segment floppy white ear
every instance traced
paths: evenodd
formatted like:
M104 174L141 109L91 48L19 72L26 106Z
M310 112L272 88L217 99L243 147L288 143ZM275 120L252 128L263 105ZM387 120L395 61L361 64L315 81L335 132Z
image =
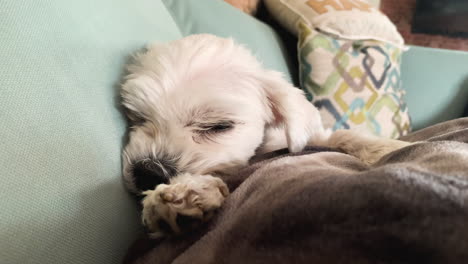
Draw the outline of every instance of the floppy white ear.
M279 126L284 127L288 146L290 152L295 152L302 151L309 142L316 142L318 143L325 142L328 136L323 127L319 111L306 98L301 90L293 86L287 81L283 77L281 73L273 71L267 71L261 78L263 88L266 94L273 118L270 120L269 125L274 126Z

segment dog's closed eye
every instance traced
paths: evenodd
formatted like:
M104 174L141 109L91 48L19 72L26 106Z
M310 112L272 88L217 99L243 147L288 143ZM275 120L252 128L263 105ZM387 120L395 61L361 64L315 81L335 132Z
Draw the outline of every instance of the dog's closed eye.
M199 127L199 132L205 132L218 133L227 131L233 128L234 126L234 122L232 121L219 121L221 122L214 123L200 124Z
M191 124L191 127L193 127L192 131L196 134L193 138L195 142L199 143L199 140L202 139L214 141L214 137L218 135L229 131L233 129L235 125L235 122L231 120L220 120L222 121L212 122L201 123L195 124Z

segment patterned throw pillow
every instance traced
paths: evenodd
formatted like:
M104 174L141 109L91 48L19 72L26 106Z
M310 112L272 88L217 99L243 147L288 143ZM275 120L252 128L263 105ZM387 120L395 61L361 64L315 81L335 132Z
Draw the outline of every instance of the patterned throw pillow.
M310 100L319 108L325 126L334 130L351 128L369 131L376 135L391 138L395 138L407 134L410 130L410 120L407 107L403 99L404 92L401 87L400 71L401 49L389 44L378 41L366 40L362 41L337 39L325 34L316 31L301 23L299 27L299 51L301 88L304 89Z
M265 0L266 5L275 18L290 31L298 36L298 51L300 71L301 87L306 93L308 97L320 110L326 128L361 130L393 139L406 134L412 129L407 107L403 99L404 92L401 85L400 74L401 55L404 49L404 42L396 28L387 17L364 0Z

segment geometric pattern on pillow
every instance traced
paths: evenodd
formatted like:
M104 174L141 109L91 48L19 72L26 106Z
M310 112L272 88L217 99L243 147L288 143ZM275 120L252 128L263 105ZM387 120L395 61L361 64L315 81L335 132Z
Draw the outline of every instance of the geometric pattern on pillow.
M320 111L325 127L335 130L342 129L349 129L367 131L375 135L390 138L397 138L406 134L411 130L411 123L407 107L404 101L404 91L401 84L400 68L402 49L390 44L374 40L349 40L339 39L315 30L304 23L298 23L299 32L298 53L299 58L301 87L305 92L308 98Z

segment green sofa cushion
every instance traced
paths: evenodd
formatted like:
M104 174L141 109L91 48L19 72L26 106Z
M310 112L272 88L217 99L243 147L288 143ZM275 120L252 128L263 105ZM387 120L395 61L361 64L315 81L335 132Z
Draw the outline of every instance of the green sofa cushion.
M268 26L217 0L163 1L142 0L137 3L125 0L37 1L30 2L10 0L3 2L0 20L0 117L3 125L0 131L0 202L3 212L0 219L0 263L92 263L119 263L127 248L141 230L134 200L124 189L121 179L121 148L125 141L126 124L120 112L118 91L124 65L130 54L151 42L166 42L192 33L211 33L226 37L231 36L250 47L267 67L283 72L290 78L286 53L277 34Z
M463 115L464 107L468 105L468 52L455 51L439 49L427 48L413 46L404 54L401 68L403 87L407 92L406 99L412 120L413 130L423 128L436 123L460 117Z
M139 231L139 221L134 200L125 192L121 179L121 150L124 139L126 124L119 110L118 85L125 61L129 54L150 42L172 40L182 36L164 5L160 1L142 0L137 2L124 0L36 1L9 0L1 3L0 30L0 118L2 125L0 132L0 203L2 211L0 218L0 263L30 263L51 264L84 263L88 264L119 263L127 248Z

